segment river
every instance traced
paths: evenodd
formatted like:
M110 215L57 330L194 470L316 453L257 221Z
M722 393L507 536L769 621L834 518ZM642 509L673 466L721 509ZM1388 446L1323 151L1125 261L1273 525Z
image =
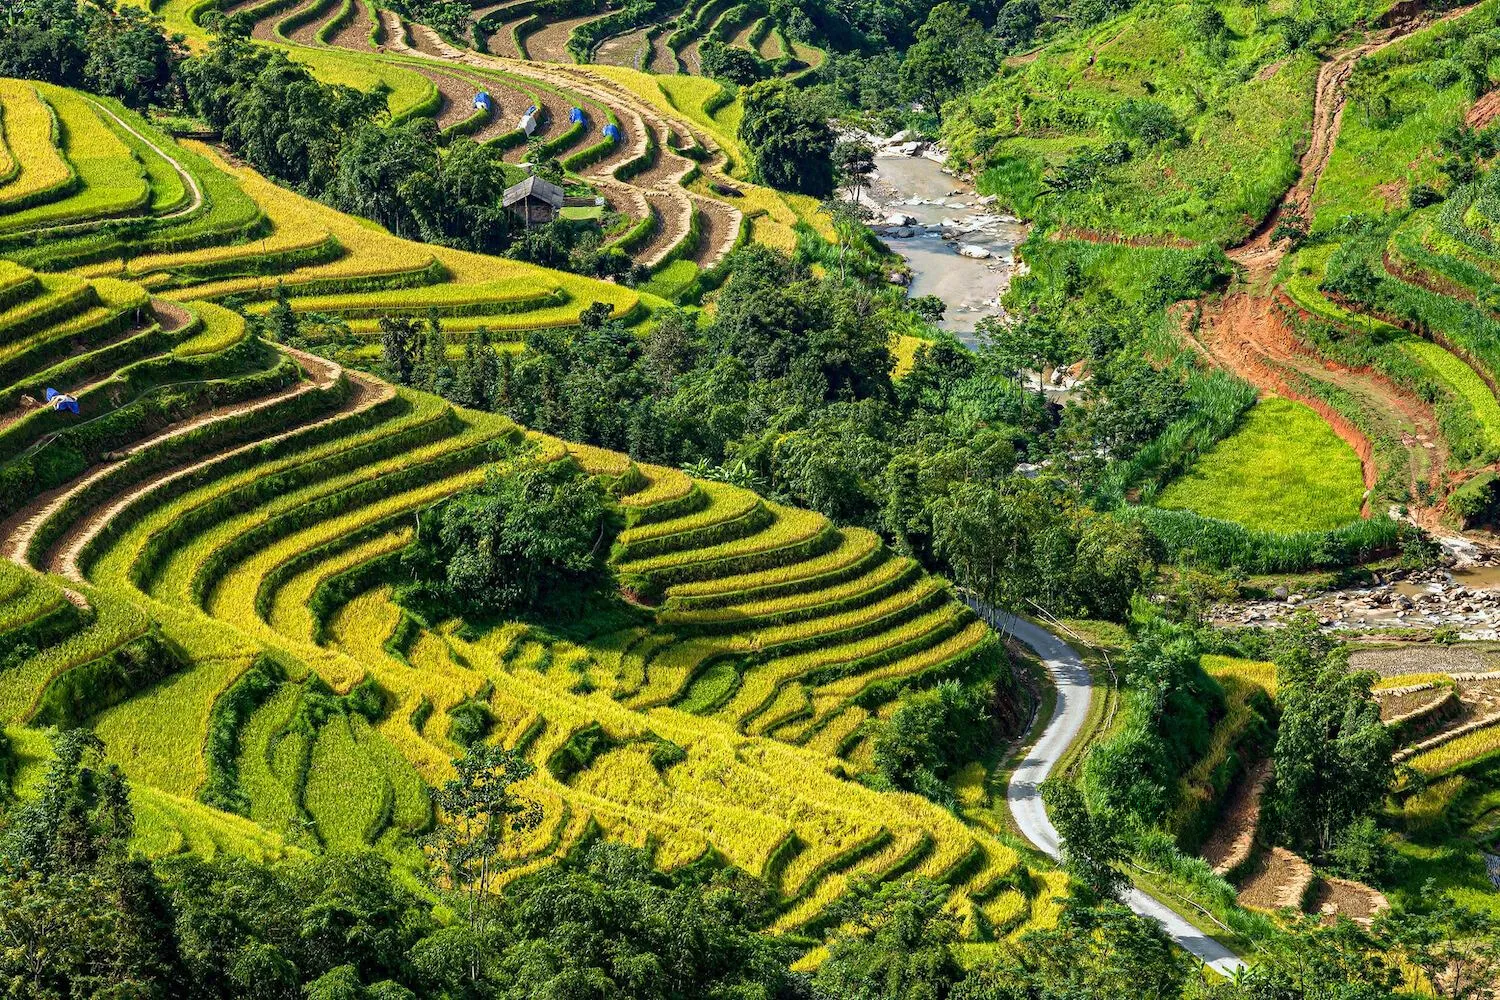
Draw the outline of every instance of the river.
M911 270L910 296L936 295L948 306L940 326L973 346L978 323L987 316L1004 315L999 301L1018 269L1015 247L1027 237L1027 226L1017 219L993 213L966 181L944 172L939 163L926 157L882 154L873 159L875 167L863 196L874 209L872 228L885 244L904 259ZM960 245L982 247L992 255L986 259L972 259L957 252ZM895 214L913 220L906 226L880 225ZM945 232L956 238L943 239Z

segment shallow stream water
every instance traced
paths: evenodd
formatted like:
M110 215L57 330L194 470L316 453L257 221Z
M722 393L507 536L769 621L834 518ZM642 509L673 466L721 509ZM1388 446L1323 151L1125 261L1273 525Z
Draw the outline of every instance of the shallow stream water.
M922 156L879 155L874 159L875 171L863 196L875 209L875 224L898 212L915 220L912 237L881 236L883 242L906 261L913 275L908 291L911 296L935 295L948 305L941 326L968 344L976 343L975 331L982 318L1004 314L999 302L1017 269L1016 247L1027 236L1027 226L1019 220L993 217L991 207L981 204L971 184L944 172L940 163ZM971 259L957 253L963 243L983 247L992 255L986 259ZM956 233L956 239L944 240L943 230ZM986 218L984 226L963 232Z

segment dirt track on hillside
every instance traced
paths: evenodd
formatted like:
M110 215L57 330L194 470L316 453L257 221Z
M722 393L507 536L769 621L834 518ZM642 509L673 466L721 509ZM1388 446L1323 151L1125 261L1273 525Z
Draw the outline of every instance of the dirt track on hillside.
M1262 389L1312 406L1359 455L1367 491L1375 484L1377 472L1371 438L1348 418L1297 385L1302 377L1334 386L1355 397L1377 436L1399 440L1408 455L1407 484L1414 502L1413 517L1421 523L1435 526L1440 512L1421 503L1429 488L1442 497L1442 471L1447 463L1444 441L1432 408L1369 369L1350 369L1318 356L1298 340L1285 317L1295 307L1271 288L1271 279L1290 247L1289 240L1272 240L1279 223L1292 215L1310 221L1314 191L1335 147L1347 95L1347 84L1358 60L1435 23L1462 16L1476 5L1467 5L1436 18L1423 16L1375 33L1366 40L1339 53L1322 66L1317 78L1311 140L1301 159L1301 177L1272 212L1246 240L1226 253L1243 270L1235 289L1205 309L1195 342L1218 363ZM1373 514L1367 497L1364 515Z

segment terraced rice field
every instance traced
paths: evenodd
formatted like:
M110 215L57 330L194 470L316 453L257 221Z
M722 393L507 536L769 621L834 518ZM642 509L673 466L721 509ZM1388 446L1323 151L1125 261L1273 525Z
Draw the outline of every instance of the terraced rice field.
M723 104L718 83L650 77L635 67L676 70L670 36L679 49L688 44L664 22L630 30L631 43L609 38L601 47L616 51L636 45L633 56L611 60L610 75L573 65L564 47L574 31L601 17L594 12L556 20L523 2L477 8L475 18L490 54L457 48L423 25L405 22L390 11L380 11L378 47L372 43L371 30L378 26L366 4L351 4L349 11L318 1L265 14L255 29L268 41L296 43L293 56L332 80L400 78L405 105L427 103L440 126L501 147L507 159L517 163L528 154L515 125L528 107L539 107L546 149L628 221L616 231L618 244L647 269L673 272L649 288L673 298L698 290L697 272L687 275L685 262L708 272L739 240L756 239L784 249L796 246L795 228L809 225L825 239L837 238L813 202L745 184L743 154L737 149L733 108L708 113L706 104ZM774 26L738 7L731 25L724 4L718 1L682 10L683 23L697 24L698 40L718 32L728 41L771 38ZM472 98L480 89L489 92L499 105L495 114L479 122L472 113ZM162 6L169 23L193 25L183 0L168 0ZM611 147L598 135L605 124L617 125L623 138ZM582 108L588 119L582 129L568 126L573 108ZM668 144L695 151L696 162L669 151ZM413 93L408 77L428 88L427 96ZM740 191L737 198L720 194L726 187Z
M207 146L175 143L137 119L65 91L15 86L0 91L7 123L53 108L78 120L63 145L7 143L12 180L76 170L74 182L0 211L0 226L48 205L79 237L8 245L71 274L0 264L0 551L0 643L24 654L0 675L0 723L93 725L135 784L140 850L277 857L289 850L375 846L395 856L433 821L429 789L450 775L452 709L477 700L493 718L492 734L538 765L525 790L547 813L535 836L514 848L523 871L596 834L649 845L660 865L674 869L713 852L766 878L782 895L777 930L815 929L854 880L916 871L946 882L975 937L1011 931L1048 906L1013 850L921 797L876 792L848 779L870 744L859 728L907 686L1001 654L994 636L939 583L862 531L840 531L820 516L768 503L752 493L533 434L498 416L461 410L253 337L243 317L213 301L232 298L254 317L280 285L295 310L340 314L366 334L377 315L443 313L498 329L570 324L594 300L625 316L640 309L636 292L506 261L408 242L278 188ZM571 455L587 470L633 481L612 565L637 606L633 624L563 641L518 623L475 634L412 622L390 599L388 567L410 538L415 513L480 483L491 469ZM624 121L627 148L596 162L610 172L657 144L648 197L699 214L683 264L711 268L741 230L739 210L681 185L695 164L662 149L669 132L709 150L710 136L583 69L544 80L520 71L504 78ZM75 137L94 134L117 163L107 177L88 164ZM83 411L75 417L37 404L47 386L73 392ZM604 749L570 769L557 765L588 734L602 734ZM138 233L103 228L117 210L143 213ZM759 213L800 221L790 204L764 192ZM211 737L232 707L232 746ZM460 64L464 78L490 79L487 64Z

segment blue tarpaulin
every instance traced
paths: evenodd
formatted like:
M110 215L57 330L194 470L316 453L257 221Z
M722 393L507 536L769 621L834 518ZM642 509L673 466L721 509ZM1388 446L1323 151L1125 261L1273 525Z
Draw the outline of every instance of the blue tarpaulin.
M487 92L481 91L475 95L473 105L476 110L493 111L493 106L492 99Z
M573 107L570 112L569 119L571 123L576 124L583 123L586 119L585 114L581 108Z
M605 125L602 130L604 137L614 142L619 142L622 136L621 131L617 125L611 123Z
M535 130L538 124L538 109L534 105L529 107L520 120L519 127L526 135L530 136Z
M80 412L79 405L76 399L72 396L49 387L45 391L45 398L55 411L68 411L76 415Z

